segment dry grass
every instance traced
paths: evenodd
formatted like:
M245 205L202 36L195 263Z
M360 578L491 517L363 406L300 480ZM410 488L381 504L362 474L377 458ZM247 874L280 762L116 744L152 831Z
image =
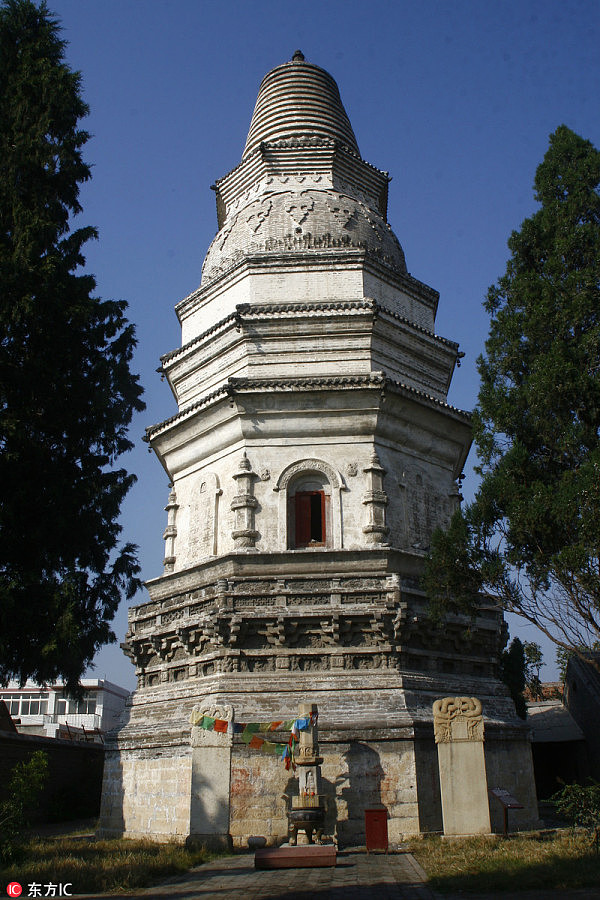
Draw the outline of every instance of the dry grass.
M600 886L600 857L587 834L574 832L569 830L550 835L520 835L507 838L477 838L452 841L431 837L411 844L411 850L429 877L430 887L441 892L476 892L551 889L572 890Z
M173 843L159 844L148 841L130 840L95 840L73 837L47 839L34 839L25 845L20 859L10 866L0 869L0 884L6 884L13 880L25 885L34 881L40 883L71 883L73 893L109 892L126 891L150 885L183 872L214 857L204 849L192 850Z

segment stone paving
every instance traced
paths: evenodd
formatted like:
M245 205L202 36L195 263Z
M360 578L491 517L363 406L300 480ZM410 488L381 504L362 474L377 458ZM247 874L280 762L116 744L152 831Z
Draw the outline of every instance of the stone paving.
M363 851L345 851L339 854L336 867L308 869L255 870L253 853L215 860L194 869L174 881L144 890L135 895L127 895L128 900L191 900L195 898L217 898L223 900L243 897L247 900L311 900L360 900L373 897L381 900L434 900L435 896L426 885L423 871L411 854L367 854ZM108 895L102 895L103 900L109 900Z
M600 889L583 889L570 891L550 890L480 894L462 893L441 895L430 890L425 883L426 875L410 853L368 855L362 850L348 850L339 853L336 868L308 869L254 870L254 855L247 854L219 859L193 869L174 880L131 894L73 895L89 900L188 900L216 898L216 900L286 900L333 900L421 900L600 900Z

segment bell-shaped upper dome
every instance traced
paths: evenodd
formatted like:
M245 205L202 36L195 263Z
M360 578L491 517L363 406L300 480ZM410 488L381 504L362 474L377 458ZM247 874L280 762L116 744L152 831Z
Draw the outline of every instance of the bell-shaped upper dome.
M406 274L404 254L387 221L387 200L388 176L361 159L351 125L341 102L337 85L331 76L320 67L306 62L299 50L290 62L278 66L266 75L261 84L241 163L215 184L219 230L205 258L201 283L205 286L253 255L291 256L301 254L305 266L326 251L338 256L346 250L361 249L389 268Z
M302 53L296 50L291 62L276 67L265 76L260 87L242 159L244 159L263 142L280 140L307 134L333 139L342 143L360 156L358 146L349 120L341 101L337 84L331 76L319 66L306 62Z

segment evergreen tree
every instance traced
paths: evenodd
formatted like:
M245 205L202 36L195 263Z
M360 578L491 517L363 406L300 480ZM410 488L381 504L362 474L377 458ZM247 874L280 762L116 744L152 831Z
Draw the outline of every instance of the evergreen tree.
M12 677L45 681L62 675L73 688L100 646L114 639L110 626L122 595L132 596L138 586L135 547L119 545L118 513L134 477L113 464L131 445L126 432L134 410L142 410L141 389L129 366L135 344L133 327L125 319L126 303L94 298L95 278L77 271L85 263L82 247L97 232L89 226L71 230L71 217L80 211L79 188L91 175L81 153L89 135L77 125L88 110L81 96L80 75L67 68L59 27L43 2L39 7L28 0L6 0L0 10L0 476L2 503L0 511L0 682Z
M507 686L519 717L525 719L527 714L527 709L524 694L526 683L526 659L523 645L519 638L514 638L507 649L501 654L500 665L500 677Z
M482 381L474 420L474 435L480 459L481 485L473 504L457 515L452 537L436 538L428 565L426 585L438 610L451 604L471 612L476 606L479 587L496 596L506 609L517 613L542 629L559 646L579 653L600 637L600 261L600 152L564 125L551 135L549 148L536 174L534 192L540 207L509 240L511 255L504 276L489 290L485 306L492 319L484 354L477 362ZM450 599L448 585L466 584L466 591L455 590Z
M525 666L525 686L532 700L539 700L543 699L542 683L540 679L539 674L543 661L543 656L541 647L536 642L524 642L523 647Z

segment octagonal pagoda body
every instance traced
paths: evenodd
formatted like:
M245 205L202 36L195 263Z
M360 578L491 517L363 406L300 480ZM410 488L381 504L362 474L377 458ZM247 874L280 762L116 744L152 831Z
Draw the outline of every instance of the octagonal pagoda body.
M101 825L104 833L223 840L242 846L250 834L263 834L271 844L285 837L289 775L280 763L229 735L194 734L189 715L195 706L244 722L290 719L302 701L318 703L324 784L329 800L327 829L343 843L361 839L364 809L383 802L390 814L390 838L442 828L431 706L439 696L474 694L482 699L486 718L488 775L524 799L523 824L535 818L529 746L496 670L506 634L497 611L484 608L469 639L459 619L432 629L418 581L433 528L447 525L461 498L457 484L470 446L470 416L446 403L459 345L434 333L438 293L408 274L402 249L387 221L388 176L363 160L333 78L296 52L293 60L271 71L262 82L241 164L216 183L218 232L206 256L200 287L175 307L182 327L182 346L162 357L162 368L178 404L178 413L147 430L147 438L170 478L163 575L147 583L150 600L131 609L125 649L136 665L138 687L108 754Z

